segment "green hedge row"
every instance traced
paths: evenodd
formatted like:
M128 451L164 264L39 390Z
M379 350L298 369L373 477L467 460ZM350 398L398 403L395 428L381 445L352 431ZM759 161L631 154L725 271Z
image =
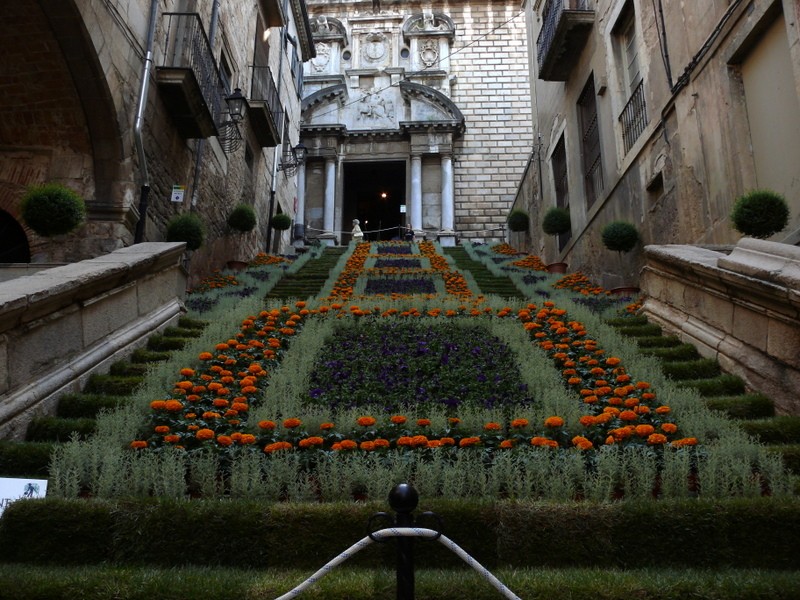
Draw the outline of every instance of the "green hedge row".
M554 504L508 501L489 503L438 500L421 504L418 511L433 510L443 519L443 533L488 568L557 567L660 568L745 568L800 569L796 532L800 530L800 500L759 498L716 502L699 500L605 504ZM45 499L13 502L0 520L0 561L52 565L87 565L103 563L167 567L189 565L292 569L316 569L366 535L371 515L389 508L381 503L353 504L267 504L221 501L175 501L155 500L107 502L102 501ZM437 542L421 541L414 545L417 564L430 568L448 568L461 564L461 559ZM351 560L353 567L374 567L391 563L395 552L393 543L383 543ZM418 518L420 527L436 526L433 520ZM376 520L373 529L384 527L386 521Z

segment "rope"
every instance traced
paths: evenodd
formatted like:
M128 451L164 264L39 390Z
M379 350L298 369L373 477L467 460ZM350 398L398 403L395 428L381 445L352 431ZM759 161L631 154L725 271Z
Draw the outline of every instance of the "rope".
M405 528L387 528L374 532L356 543L326 564L305 581L276 600L289 600L296 597L331 571L346 560L375 541L393 537L420 537L430 539L437 539L457 555L482 576L506 598L510 600L521 600L484 567L451 540L445 536L434 530L422 528Z
M319 229L307 226L306 231L326 233L332 233L337 235L348 234L348 235L352 233L351 231L330 231L322 229ZM406 228L403 227L395 226L381 229L361 230L365 235L375 233L394 230L394 229L403 230ZM505 227L500 226L500 227L489 228L481 230L470 230L469 233L476 234L484 234L499 231L505 231Z

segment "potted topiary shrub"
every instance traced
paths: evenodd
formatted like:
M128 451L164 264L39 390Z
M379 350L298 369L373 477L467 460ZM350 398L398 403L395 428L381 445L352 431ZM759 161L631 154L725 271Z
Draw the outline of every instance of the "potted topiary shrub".
M83 199L74 191L61 184L50 183L31 187L22 198L21 205L21 216L26 225L41 236L48 237L69 233L79 226L84 220L86 211Z
M622 254L629 252L634 248L639 241L640 237L637 229L633 224L625 221L614 221L606 225L602 230L601 235L604 246L610 250L618 252L620 257L620 262L622 262ZM614 293L625 295L630 295L639 292L638 287L630 285L626 285L610 290Z
M196 250L202 246L205 236L205 232L203 224L199 216L194 213L184 213L171 218L167 226L167 241L172 242L186 242L186 250Z
M734 228L742 234L762 239L767 238L783 230L787 226L789 217L789 209L785 198L776 192L768 190L753 190L741 196L735 201L730 217Z
M569 210L564 207L551 207L545 214L542 221L542 229L545 234L556 236L565 234L571 231L571 219ZM547 264L547 272L556 273L566 273L567 267L567 263L561 262Z
M272 228L279 231L283 231L289 229L291 225L291 218L288 214L284 213L278 213L272 217L270 224Z
M252 206L245 204L238 204L231 212L227 219L227 223L230 228L240 233L246 233L251 231L255 228L257 221L256 214Z
M529 228L529 218L528 213L520 209L514 209L508 214L507 221L509 230L513 232L526 232Z

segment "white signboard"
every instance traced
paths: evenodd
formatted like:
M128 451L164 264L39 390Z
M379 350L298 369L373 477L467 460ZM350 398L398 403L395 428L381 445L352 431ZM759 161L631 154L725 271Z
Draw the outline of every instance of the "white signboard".
M0 516L8 505L17 500L27 498L42 498L46 496L47 480L16 478L0 478Z
M183 203L186 187L187 186L180 185L173 185L172 189L171 200L174 203Z

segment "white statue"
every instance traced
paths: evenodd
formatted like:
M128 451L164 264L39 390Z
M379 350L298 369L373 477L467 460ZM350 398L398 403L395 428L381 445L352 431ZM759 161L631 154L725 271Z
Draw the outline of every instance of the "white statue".
M352 231L352 238L354 242L359 243L363 241L364 234L363 233L359 226L360 222L357 218L352 221L353 226Z

